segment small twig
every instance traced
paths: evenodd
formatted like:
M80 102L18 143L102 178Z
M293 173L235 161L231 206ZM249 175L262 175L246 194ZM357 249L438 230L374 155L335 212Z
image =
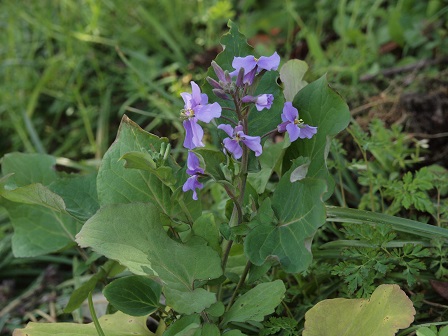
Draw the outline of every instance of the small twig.
M389 103L395 103L397 99L393 98L385 98L376 101L370 102L355 108L351 110L351 115L354 116L360 113L369 108L384 104Z
M360 81L364 82L372 80L381 75L384 76L392 76L400 73L418 70L427 66L446 63L448 62L448 57L444 57L439 59L427 59L421 60L415 63L402 66L398 67L394 67L386 69L377 74L372 74L361 76Z
M444 132L444 133L431 134L423 133L410 133L409 136L419 137L424 138L439 138L448 137L448 132Z

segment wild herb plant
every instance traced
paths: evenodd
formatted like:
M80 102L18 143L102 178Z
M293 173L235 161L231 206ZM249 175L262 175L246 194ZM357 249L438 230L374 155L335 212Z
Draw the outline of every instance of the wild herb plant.
M359 210L324 206L324 202L332 195L335 185L325 163L332 138L349 124L348 107L339 95L330 88L325 77L303 86L303 62L292 60L280 67L279 54L257 57L235 25L229 22L230 31L221 40L224 49L209 68L207 81L202 88L192 80L190 92L181 93L184 105L180 113L186 134L182 144L186 152L186 161L181 167L172 155L169 140L148 133L124 115L116 140L105 154L97 175L61 175L54 170L55 158L45 155L12 153L3 157L1 187L2 204L7 208L15 230L11 246L16 256L38 256L74 246L82 260L78 272L88 270L94 274L74 291L65 311L73 312L87 297L94 322L90 325L60 324L42 325L31 323L24 329L16 330L15 335L38 335L40 331L78 334L121 335L125 331L143 335L155 335L146 328L147 315L158 317L157 335L252 335L295 332L294 316L288 308L281 307L287 288L278 271L295 274L307 271L313 261L312 246L316 231L328 221L388 223L395 229L426 237L437 234L445 240L448 236L447 230L413 221ZM311 335L321 329L324 335L340 335L341 319L352 325L349 335L367 335L366 330L386 335L408 326L412 322L415 311L410 301L397 285L382 285L373 292L371 300L325 300L308 312L303 335ZM92 292L96 286L113 279L102 291L110 303L110 312L118 310L97 320L92 303ZM396 263L408 269L414 259L409 255L426 253L416 247L405 247L393 255ZM322 311L329 312L323 330L318 316ZM285 135L277 144L266 140L273 134ZM265 317L274 313L279 316L265 321ZM282 86L277 84L279 67ZM380 324L385 317L392 323ZM339 303L345 306L341 317ZM208 206L212 201L220 205ZM364 323L353 323L354 318Z

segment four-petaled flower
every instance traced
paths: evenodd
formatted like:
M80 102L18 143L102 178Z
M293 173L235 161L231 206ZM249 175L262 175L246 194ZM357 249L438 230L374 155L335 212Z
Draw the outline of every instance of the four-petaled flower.
M311 139L317 132L317 127L310 126L304 123L299 117L298 110L293 106L291 102L286 102L284 105L283 112L281 115L282 122L277 128L280 133L288 131L291 143L299 138L303 139L306 138Z
M198 181L199 176L204 173L204 169L200 167L200 163L199 159L193 152L189 151L187 159L187 171L186 169L187 174L191 175L186 181L181 189L185 192L191 190L193 191L193 200L197 200L198 198L196 189L203 189L203 184Z
M195 82L191 81L192 93L183 92L181 95L185 103L184 108L181 112L181 116L184 118L183 125L186 131L186 135L184 141L184 147L191 149L204 146L202 140L204 133L202 127L196 122L200 121L208 123L214 118L220 118L222 109L218 103L208 104L208 98L206 94L201 93L199 86Z
M274 99L274 96L271 94L262 94L255 97L249 95L242 98L242 102L247 103L255 103L255 105L258 111L260 111L264 109L264 108L269 109L270 109Z
M244 57L234 57L232 64L232 68L237 69L230 74L232 77L238 75L239 69L244 67L244 73L247 74L253 70L257 73L263 69L268 71L273 70L277 70L280 62L280 57L275 51L274 54L268 57L262 56L259 59L251 55Z
M262 152L261 139L259 136L249 136L243 133L243 126L240 124L234 128L230 125L226 124L222 124L217 127L226 132L229 136L229 138L224 138L223 142L225 149L232 154L235 159L241 158L243 151L240 142L241 142L254 152L256 156L260 156Z

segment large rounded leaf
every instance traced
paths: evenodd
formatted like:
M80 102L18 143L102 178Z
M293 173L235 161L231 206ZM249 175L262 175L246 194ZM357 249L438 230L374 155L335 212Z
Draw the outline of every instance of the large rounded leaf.
M381 285L375 290L370 299L345 299L341 298L325 300L319 303L308 311L305 316L305 328L302 336L391 336L395 335L398 330L408 327L414 320L415 311L412 302L400 288L398 285Z
M30 322L24 329L17 329L13 332L13 336L46 336L50 335L63 336L97 336L98 334L93 322L88 324L68 323L40 323ZM134 317L118 312L111 315L105 315L98 319L104 333L108 336L124 336L128 335L139 336L151 336L156 335L147 329L146 324L147 317Z

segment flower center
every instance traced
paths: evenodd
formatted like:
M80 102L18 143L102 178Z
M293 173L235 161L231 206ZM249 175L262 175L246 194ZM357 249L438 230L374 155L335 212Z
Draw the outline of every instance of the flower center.
M294 124L300 127L303 123L304 123L302 119L295 119L294 122Z
M254 56L254 61L257 62L259 61L259 59L255 57Z
M243 132L239 131L234 135L234 140L237 140L235 141L240 142L241 140L245 140L245 137Z
M182 120L185 120L193 118L195 116L194 111L193 109L189 108L187 109L182 109L180 115Z

